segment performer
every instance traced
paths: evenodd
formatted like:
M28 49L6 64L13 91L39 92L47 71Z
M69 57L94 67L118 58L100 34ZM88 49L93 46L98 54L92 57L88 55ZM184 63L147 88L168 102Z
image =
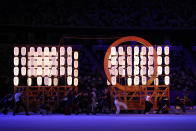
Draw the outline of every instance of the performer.
M19 107L22 106L24 108L26 115L29 115L28 111L25 104L24 103L22 99L22 94L25 92L23 91L21 92L15 93L15 98L14 96L15 100L16 104L15 103L15 108L13 114L13 115L17 114L15 113L18 112Z
M144 114L147 114L145 113L149 114L150 111L153 106L153 104L151 102L151 98L148 92L146 98L145 103L145 107Z
M117 93L116 92L115 99L114 103L116 107L116 114L118 115L120 112L120 106L121 106L126 110L128 110L128 108L126 104L122 102L119 101L119 97Z

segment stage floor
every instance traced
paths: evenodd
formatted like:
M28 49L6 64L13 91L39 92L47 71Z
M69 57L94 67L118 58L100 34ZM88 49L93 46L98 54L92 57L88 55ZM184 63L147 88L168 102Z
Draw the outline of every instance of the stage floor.
M46 116L38 115L29 115L31 116L20 115L12 116L11 114L7 115L2 115L1 113L0 118L0 131L27 131L36 131L40 130L45 131L51 131L55 130L56 131L60 130L69 131L81 130L86 131L88 130L93 131L123 131L127 130L132 131L134 130L139 131L155 130L160 131L196 131L196 114L174 115L176 114L150 114L146 115L140 114L119 114L121 115L108 114L88 115L83 114L79 115L72 115L68 116L64 115L44 115Z

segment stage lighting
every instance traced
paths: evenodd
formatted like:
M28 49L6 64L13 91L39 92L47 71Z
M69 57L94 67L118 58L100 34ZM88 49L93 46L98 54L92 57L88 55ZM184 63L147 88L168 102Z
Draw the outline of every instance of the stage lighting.
M134 76L134 85L139 85L140 80L139 82L139 76Z
M139 66L134 66L134 75L139 75Z
M37 85L40 86L42 85L42 77L37 77Z
M21 55L24 56L26 55L26 47L22 47L21 50Z
M74 86L78 86L78 78L74 78Z
M64 47L60 47L60 56L64 56L65 54L65 48Z
M67 83L68 85L72 85L72 78L73 77L69 76L67 78Z
M53 81L54 86L57 86L58 84L58 78L54 78Z
M159 46L157 48L157 55L162 55L162 48L163 47Z
M170 71L169 66L165 66L165 75L169 75Z
M170 81L170 80L169 76L165 76L165 85L169 85Z
M164 49L164 53L165 55L169 55L169 46L165 46Z
M77 60L78 60L79 55L77 51L75 51L74 54L74 59Z
M130 47L127 47L127 55L131 56L132 54L132 47L128 46Z
M142 81L142 85L146 85L147 81L147 77L145 76L141 76Z
M18 86L19 84L19 78L18 77L14 77L14 86Z
M14 56L18 56L19 54L19 48L18 47L14 47Z
M26 75L26 67L21 67L21 75L24 76Z
M146 55L146 47L142 46L141 49L141 55Z
M27 80L27 85L30 86L32 85L32 80L33 79L29 78Z
M128 87L129 86L133 85L132 84L132 78L129 77L127 80Z
M158 66L157 71L158 69L158 73L156 74L161 75L162 75L162 66Z
M149 48L148 46L148 55L153 55L154 49L151 45Z
M67 47L67 56L72 56L72 47L68 46L70 47Z
M169 65L169 56L165 56L164 61L165 65Z
M19 58L18 57L14 57L14 65L17 66L19 65Z
M140 47L136 46L134 48L134 55L137 55L135 56L139 55L139 48Z
M14 67L14 76L18 76L19 74L19 68L18 67Z

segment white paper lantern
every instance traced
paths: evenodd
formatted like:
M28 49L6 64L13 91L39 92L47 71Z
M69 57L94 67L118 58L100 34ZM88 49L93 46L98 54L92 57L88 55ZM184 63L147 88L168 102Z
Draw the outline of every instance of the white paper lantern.
M17 56L19 55L19 48L18 47L14 47L14 55Z
M134 48L134 55L139 55L139 48L140 47L136 46Z
M125 65L125 57L123 56L119 56L118 59L119 65Z
M119 66L118 71L119 69L119 75L125 76L125 67L123 66Z
M112 84L108 81L110 80L107 80L107 84L108 86Z
M146 56L141 56L141 63L139 64L143 65L146 65Z
M154 49L151 45L149 48L148 46L148 55L153 55Z
M30 47L30 56L34 56L35 52L35 48L34 47Z
M143 46L141 48L141 55L146 55L146 48L147 47Z
M29 57L30 59L30 65L31 67L35 65L35 58L33 57Z
M154 85L159 85L159 79L157 78L155 78L154 83Z
M158 65L162 65L162 56L158 56L157 59L157 63Z
M118 49L118 51L119 55L123 55L123 47L121 45Z
M42 77L37 77L37 85L40 86L42 85Z
M37 52L38 56L42 56L42 47L38 47L37 50Z
M127 80L128 87L129 86L133 85L132 84L132 78L129 77Z
M26 57L22 57L21 60L21 65L24 66L26 65Z
M44 76L48 76L52 74L49 68L50 67L44 67Z
M60 65L65 65L65 58L64 57L60 57ZM54 61L56 61L55 59Z
M44 77L44 85L48 86L49 84L49 78L48 77Z
M54 78L53 81L54 86L57 86L58 84L58 78Z
M127 66L127 75L130 76L132 75L132 66Z
M147 77L145 76L143 76L141 77L142 81L142 85L146 85L147 83Z
M135 76L134 79L134 85L139 85L140 80L139 82L139 76Z
M74 68L78 68L78 61L74 61Z
M56 47L52 47L51 50L52 56L56 56L57 52L56 54Z
M34 73L34 69L35 68L31 67L29 68L28 69L28 77L31 77Z
M17 66L19 65L19 58L18 57L14 57L14 65Z
M56 67L52 67L52 74L53 76L57 76L58 75L58 71Z
M60 76L61 76L65 75L65 67L60 67Z
M49 47L44 47L44 56L49 56Z
M154 72L154 70L153 66L148 66L148 76L152 76Z
M159 71L157 71L158 73L156 74L161 75L162 75L162 66L158 66L157 70Z
M78 69L74 69L74 77L78 77Z
M48 81L48 86L51 86L52 84L52 80L49 76Z
M170 71L169 66L165 66L165 75L169 75Z
M19 78L18 77L14 77L13 81L14 85L14 86L18 86L19 84Z
M112 56L111 59L111 64L113 65L117 65L117 57L116 56Z
M111 69L111 75L117 76L118 75L118 71L116 66L113 66Z
M26 75L26 67L21 67L21 75L24 76Z
M127 65L132 65L132 56L127 56Z
M132 55L132 47L128 46L130 47L127 47L127 55Z
M134 65L139 65L139 57L138 56L134 56Z
M112 76L111 79L111 81L112 85L116 85L116 76Z
M37 76L41 76L42 74L42 67L38 67L37 70Z
M170 83L170 77L169 76L165 76L165 85L169 85Z
M169 57L170 56L165 56L164 61L165 65L169 65L170 62Z
M51 57L52 62L51 60L52 63L52 66L58 66L58 64L57 57ZM64 57L60 57L60 64L66 63L65 62L65 58ZM61 59L62 58L64 59ZM64 61L63 62L63 60L64 60Z
M154 57L152 56L148 56L148 65L153 65L154 61Z
M42 66L42 57L37 57L37 64L38 66Z
M139 66L134 66L134 75L139 75Z
M78 86L78 78L74 78L74 86Z
M70 47L67 47L67 54L68 56L72 56L72 47L68 46Z
M162 48L163 47L159 46L157 48L157 55L162 55Z
M14 76L18 76L19 74L19 68L18 67L14 67Z
M30 86L32 85L32 80L33 79L29 78L27 80L27 85Z
M68 85L72 85L72 78L73 77L69 76L67 78L67 83Z
M49 58L50 57L44 57L44 66L49 66L50 65Z
M146 66L141 66L141 71L140 69L141 75L146 75Z
M108 59L108 68L111 68L111 60Z
M165 46L164 49L164 53L165 55L169 55L169 46Z
M21 50L21 55L24 56L26 55L26 47L22 47Z
M67 74L68 76L72 75L72 67L68 66L67 69Z
M65 54L65 48L64 47L60 47L60 56L64 56Z
M67 65L70 66L72 65L72 57L67 57Z
M74 59L77 60L78 60L79 55L77 51L75 51L74 54Z
M117 55L116 51L116 47L111 47L111 55Z

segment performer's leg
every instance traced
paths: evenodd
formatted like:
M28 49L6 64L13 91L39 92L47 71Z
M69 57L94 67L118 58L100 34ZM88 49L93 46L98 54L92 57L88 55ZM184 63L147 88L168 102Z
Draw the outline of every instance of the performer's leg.
M115 100L116 112L116 114L119 114L120 112L120 107L117 100Z
M18 102L16 102L15 105L13 113L14 116L16 113L16 111L17 113L20 106L20 103Z
M29 115L27 108L25 104L21 102L20 105L24 108L26 116L27 115Z
M128 110L128 108L126 104L122 102L118 102L118 105L121 106L126 110Z

